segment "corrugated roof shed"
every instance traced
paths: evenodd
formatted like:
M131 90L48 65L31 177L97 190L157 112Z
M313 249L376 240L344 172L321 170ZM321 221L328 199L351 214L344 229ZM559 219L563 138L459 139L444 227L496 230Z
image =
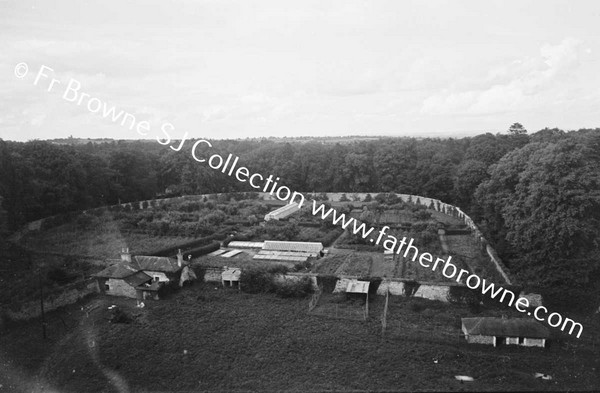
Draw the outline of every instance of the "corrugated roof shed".
M222 272L222 280L227 281L239 281L241 273L241 270L237 268L228 268Z
M511 319L488 317L481 317L479 318L462 318L462 324L467 335L497 336L504 337L546 338L550 338L550 332L545 326L531 319L525 318L515 318Z
M346 290L347 293L368 293L369 286L370 282L366 281L350 280L348 283Z
M318 242L300 242L278 241L265 241L264 244L263 250L270 251L293 251L302 252L319 253L323 249L323 245Z

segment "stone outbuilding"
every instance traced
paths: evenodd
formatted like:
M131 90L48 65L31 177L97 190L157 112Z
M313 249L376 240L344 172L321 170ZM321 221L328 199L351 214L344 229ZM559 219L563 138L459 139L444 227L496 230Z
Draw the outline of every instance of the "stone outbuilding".
M547 341L550 337L550 332L546 327L534 320L526 318L514 318L514 319L490 317L477 317L473 318L462 318L462 331L468 343L490 344L496 347L506 345L515 345L545 347Z
M119 262L106 268L103 270L93 275L97 278L98 288L99 292L110 295L127 297L132 298L138 298L136 287L152 283L152 277L143 272L133 268L127 264Z
M97 278L99 292L110 295L142 299L150 298L158 299L158 292L163 286L172 282L181 287L185 282L195 280L196 276L194 272L183 259L183 255L180 249L176 260L172 258L152 256L132 256L127 249L122 249L121 260L110 260L106 262L113 264L92 276Z

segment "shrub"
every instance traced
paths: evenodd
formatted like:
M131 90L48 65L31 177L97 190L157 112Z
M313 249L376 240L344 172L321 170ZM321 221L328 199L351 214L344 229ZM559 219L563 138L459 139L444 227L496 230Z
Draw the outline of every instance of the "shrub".
M450 303L455 304L464 304L468 305L471 309L478 309L482 296L481 292L466 287L458 286L451 286L448 293L447 298Z
M64 270L62 268L56 267L47 272L47 277L48 279L58 284L63 285L73 281L75 278L74 276L70 275Z
M431 212L421 209L417 209L419 210L414 213L414 217L418 220L420 220L425 221L430 219L431 217Z
M366 202L371 202L373 199L371 195L372 194L367 194L364 199L363 201Z
M255 268L253 269L248 269L242 270L240 277L241 288L244 292L251 293L268 293L274 291L273 274L264 268Z
M132 322L132 317L120 308L116 307L112 310L112 314L109 321L112 323L125 323L127 324Z
M299 280L285 280L282 282L277 282L275 285L275 293L279 296L284 298L301 297L305 297L309 294L313 292L312 283L310 277L303 277Z
M298 272L299 271L305 270L309 270L311 266L311 263L308 261L304 261L306 262L301 262L294 265L294 270Z
M409 308L412 311L417 313L422 311L426 309L427 307L423 303L419 302L411 302Z
M345 193L343 194L342 194L339 200L341 202L348 202L349 200Z

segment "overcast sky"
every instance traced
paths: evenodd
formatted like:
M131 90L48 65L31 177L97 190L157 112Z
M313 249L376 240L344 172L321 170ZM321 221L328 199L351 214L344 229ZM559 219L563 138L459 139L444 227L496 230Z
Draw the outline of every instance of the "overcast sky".
M153 132L166 122L174 124L173 136L179 138L187 131L191 137L234 138L269 136L379 135L456 136L505 131L513 122L520 122L531 132L548 126L569 129L600 126L600 1L347 1L256 1L183 1L94 1L0 0L0 139L19 140L77 137L141 138L140 134L60 97L70 77L81 82L81 91L150 122ZM48 80L32 85L41 64L54 68L54 76L64 84L47 93ZM14 75L15 64L23 62L29 64L29 74L21 80Z

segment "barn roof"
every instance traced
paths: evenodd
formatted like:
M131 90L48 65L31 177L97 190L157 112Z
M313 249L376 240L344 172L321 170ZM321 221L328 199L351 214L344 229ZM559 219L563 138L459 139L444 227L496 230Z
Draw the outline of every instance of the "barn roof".
M265 243L261 242L241 241L231 241L228 245L228 247L233 248L255 248L262 249Z
M241 274L241 270L237 268L228 268L222 272L222 279L225 281L239 281L240 279Z
M143 272L139 271L141 272L134 273L134 274L124 278L123 280L132 286L138 286L151 280L153 278Z
M525 318L517 318L511 319L488 317L480 317L478 318L462 318L462 324L467 335L499 336L504 337L548 338L551 336L547 328L534 320Z
M134 256L131 263L132 267L139 269L137 270L155 271L169 273L173 273L178 271L182 269L182 268L178 266L178 262L171 258L166 257L150 256Z
M111 265L101 271L97 273L93 274L93 276L103 278L109 278L122 279L130 276L138 272L140 270L134 268L127 263L122 262L118 262L118 263Z
M264 244L263 250L278 251L290 251L305 252L318 253L323 249L323 245L319 242L301 242L279 241L265 241Z

